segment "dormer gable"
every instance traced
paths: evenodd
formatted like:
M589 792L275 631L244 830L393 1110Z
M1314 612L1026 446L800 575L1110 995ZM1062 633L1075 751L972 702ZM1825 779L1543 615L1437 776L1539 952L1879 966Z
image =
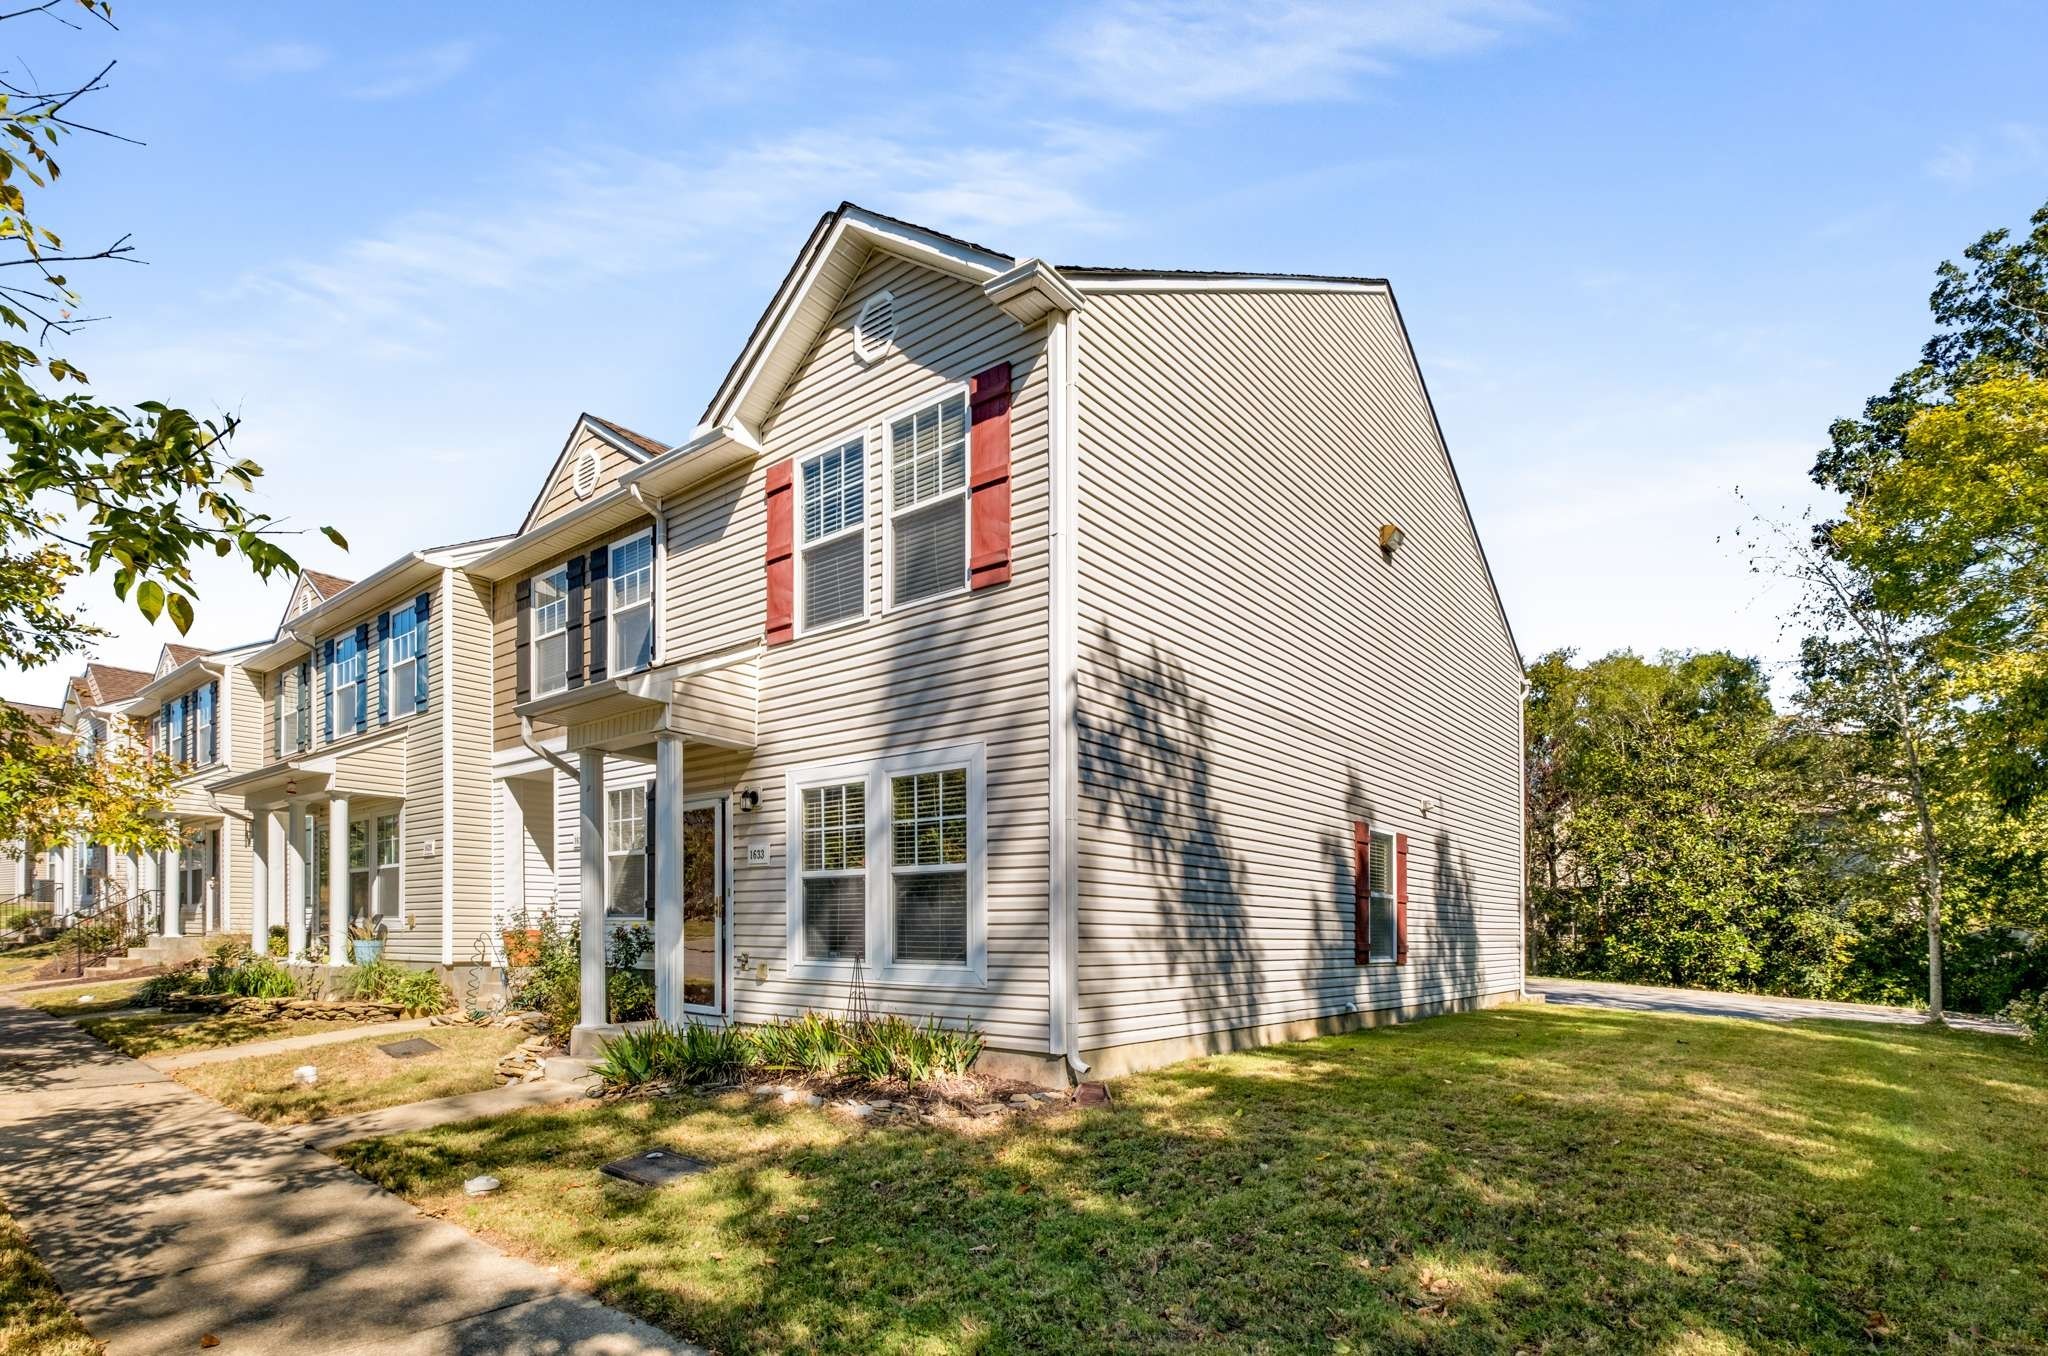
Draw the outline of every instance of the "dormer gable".
M522 534L609 492L629 471L668 450L667 444L586 412L578 417L521 526Z
M153 674L153 679L160 679L192 660L203 656L208 652L199 647L171 643L167 643L163 648Z
M299 616L351 586L353 581L311 570L302 570L290 596L279 627L280 632Z

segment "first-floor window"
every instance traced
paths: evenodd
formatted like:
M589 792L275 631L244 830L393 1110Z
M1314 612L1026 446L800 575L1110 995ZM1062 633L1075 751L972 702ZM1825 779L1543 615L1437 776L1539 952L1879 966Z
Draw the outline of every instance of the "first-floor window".
M802 790L802 820L801 875L804 954L808 960L854 960L866 955L866 783L856 782L807 787Z
M613 919L645 919L648 915L648 857L647 793L644 786L608 790L606 825L607 855L607 917Z
M375 822L376 874L374 884L375 912L385 917L397 917L402 911L400 866L401 854L400 821L397 813L378 816Z
M894 935L894 961L961 966L967 962L968 882L968 820L967 771L963 767L891 778L892 851L891 870Z
M980 746L958 746L881 758L869 764L825 767L790 774L790 946L798 963L865 962L884 983L896 972L921 976L933 970L978 973L983 965L984 756Z
M1397 952L1396 904L1393 880L1394 835L1374 830L1371 836L1368 856L1369 920L1369 958L1373 961L1395 961Z

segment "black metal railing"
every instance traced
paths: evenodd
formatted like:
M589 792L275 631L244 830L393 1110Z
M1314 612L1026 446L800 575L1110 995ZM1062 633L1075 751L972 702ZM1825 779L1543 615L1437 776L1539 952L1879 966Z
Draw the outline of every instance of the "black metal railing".
M33 894L12 896L0 901L0 936L12 936L25 939L30 933L42 933L54 927L55 902L50 898L36 898Z
M134 928L129 916L149 892L140 892L97 904L92 909L73 917L68 937L72 945L77 972L83 975L89 967L125 953Z

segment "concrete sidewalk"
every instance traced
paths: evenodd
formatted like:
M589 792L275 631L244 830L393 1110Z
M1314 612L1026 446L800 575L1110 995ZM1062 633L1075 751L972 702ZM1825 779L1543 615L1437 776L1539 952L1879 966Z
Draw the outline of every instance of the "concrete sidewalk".
M202 1337L216 1335L221 1353L394 1353L398 1356L505 1353L515 1356L632 1356L703 1351L566 1288L553 1273L504 1255L457 1227L430 1218L312 1150L287 1130L260 1126L95 1041L70 1024L0 997L0 1193L89 1330L115 1355L199 1350Z

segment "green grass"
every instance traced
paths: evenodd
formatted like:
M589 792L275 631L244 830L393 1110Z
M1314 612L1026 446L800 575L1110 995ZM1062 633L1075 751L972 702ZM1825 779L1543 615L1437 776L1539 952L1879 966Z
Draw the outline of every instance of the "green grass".
M19 991L12 995L17 1001L51 1014L75 1021L92 1018L127 1006L143 982L139 979L84 982L54 988ZM92 1000L80 1003L81 998Z
M426 1207L585 1280L602 1298L720 1350L890 1352L1012 1351L1859 1352L1886 1350L2048 1351L2048 1061L2009 1038L1838 1023L1776 1025L1522 1005L1185 1064L1116 1083L1113 1109L1028 1118L979 1135L930 1127L874 1128L730 1095L524 1113L351 1146L344 1159ZM680 1185L649 1193L598 1177L599 1164L654 1144L691 1152L716 1166ZM460 1182L483 1171L505 1183L495 1196L466 1199Z
M415 1033L443 1047L439 1053L396 1059L377 1047L402 1037L383 1036L276 1055L256 1056L179 1070L174 1077L241 1113L264 1122L303 1123L441 1097L485 1090L497 1085L494 1072L498 1059L518 1044L526 1031L446 1026ZM319 1070L319 1080L311 1089L294 1083L292 1070L309 1062Z
M43 1262L30 1247L18 1224L0 1209L0 1356L91 1356L104 1348L91 1338L65 1300Z
M51 959L72 951L71 944L52 937L51 939L12 948L0 953L0 986L31 981L34 977L34 972Z
M283 1019L235 1014L204 1015L126 1010L142 980L130 979L14 993L16 1000L70 1021L118 1051L139 1058L191 1050L210 1049L270 1039L343 1030L352 1024L319 1019ZM80 997L91 997L91 1004L79 1003Z

